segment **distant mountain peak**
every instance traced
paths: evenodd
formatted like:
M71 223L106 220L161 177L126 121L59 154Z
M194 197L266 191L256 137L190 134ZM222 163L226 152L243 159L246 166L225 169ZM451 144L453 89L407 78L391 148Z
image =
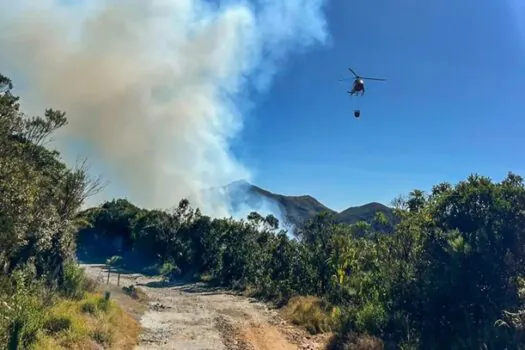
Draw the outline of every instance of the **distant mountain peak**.
M247 180L243 179L239 179L239 180L234 181L229 184L223 187L229 187L246 186L252 186Z
M307 220L322 212L327 212L334 215L336 222L351 224L361 220L371 223L377 212L383 212L389 219L393 219L392 209L378 202L373 202L358 206L347 208L339 213L329 208L310 195L284 195L274 193L254 185L244 179L240 179L222 187L229 199L230 205L234 208L238 208L242 206L247 206L256 210L261 207L264 203L271 203L276 205L284 216L285 220L296 227L300 226Z

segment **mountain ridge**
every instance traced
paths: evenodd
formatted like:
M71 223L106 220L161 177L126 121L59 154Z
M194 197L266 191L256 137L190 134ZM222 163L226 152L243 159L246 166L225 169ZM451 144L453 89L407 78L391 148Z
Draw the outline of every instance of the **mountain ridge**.
M351 206L339 212L330 208L311 195L284 195L272 192L250 183L245 180L239 180L218 188L229 201L231 206L234 211L243 206L248 206L256 211L262 208L267 207L277 206L283 217L287 226L292 225L295 227L299 227L307 220L323 212L326 212L332 215L337 223L353 224L359 221L366 221L374 226L373 221L377 212L382 212L391 223L395 221L392 208L378 202L371 202L358 206ZM376 228L382 231L390 231L392 225L386 225L389 227Z

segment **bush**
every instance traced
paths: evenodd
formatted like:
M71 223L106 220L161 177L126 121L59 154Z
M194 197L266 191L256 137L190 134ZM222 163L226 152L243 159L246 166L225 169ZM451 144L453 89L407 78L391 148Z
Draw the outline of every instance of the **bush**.
M105 291L104 296L99 297L97 301L97 307L104 312L108 312L110 308L112 305L110 299L110 292L106 292Z
M148 300L149 299L145 292L141 289L134 286L135 285L131 285L128 287L122 287L123 292L128 295L132 298L138 301L144 302Z
M294 324L303 326L312 334L327 332L338 326L340 315L340 309L316 297L300 297L293 297L286 306L283 311L284 317L294 323Z
M170 281L174 278L179 277L181 273L181 269L172 262L171 261L167 261L162 264L162 265L160 269L160 273L164 280L169 281Z
M47 298L42 297L44 294L41 285L36 281L31 281L31 274L28 269L15 271L12 276L12 287L9 291L15 293L11 295L7 293L0 295L0 327L0 344L8 344L8 349L28 348L36 341L39 333L43 326L45 319L45 302Z
M376 337L371 336L367 334L360 334L352 333L345 336L336 336L328 346L327 349L330 350L382 350L385 348L384 344L382 340Z
M9 349L27 348L36 341L38 334L44 323L45 317L44 306L39 298L33 295L22 295L19 293L13 297L10 305L6 302L3 303L5 308L2 312L3 319L1 329L0 342L4 344L9 344Z
M81 304L81 311L85 313L92 314L96 314L97 310L97 303L92 300L87 300Z
M64 265L64 272L61 291L64 296L77 300L81 300L84 296L85 292L87 291L87 287L90 287L90 282L87 281L84 272L77 264L72 263L68 263Z
M100 312L108 312L113 306L112 302L104 296L100 295L90 295L86 300L82 301L80 308L81 312L94 315Z
M369 332L373 334L377 334L385 323L386 321L386 314L383 306L379 303L367 302L362 308L358 309L355 315L355 323L356 329L362 332Z
M53 316L44 322L44 329L48 332L52 334L67 330L71 328L72 323L70 318L66 316Z

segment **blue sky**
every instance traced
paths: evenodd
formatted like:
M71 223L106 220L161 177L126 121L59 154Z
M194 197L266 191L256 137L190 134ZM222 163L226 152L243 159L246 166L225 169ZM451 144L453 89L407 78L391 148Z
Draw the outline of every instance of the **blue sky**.
M458 182L474 171L500 181L509 170L525 175L522 154L525 130L525 38L520 31L515 10L507 1L469 0L457 1L429 0L424 2L413 0L390 1L375 0L371 1L331 1L326 9L330 41L328 45L315 47L299 55L291 56L274 79L271 90L257 99L257 106L246 119L244 129L234 146L234 153L255 172L255 184L275 192L292 195L309 194L335 210L372 201L388 204L396 195L405 194L415 188L427 190L440 181ZM349 76L348 65L364 76L386 77L388 82L368 82L366 96L351 99L346 93L348 85L337 80ZM360 120L353 117L354 107L362 110Z
M458 182L474 171L500 181L509 170L525 175L521 157L525 124L525 7L522 0L428 0L424 2L416 0L356 0L348 1L326 0L326 20L329 37L327 45L305 45L300 39L323 40L325 32L317 10L322 0L297 1L259 0L263 12L252 13L243 0L215 1L222 11L203 11L201 1L171 1L166 17L142 13L141 2L114 2L122 9L108 12L109 19L145 30L143 35L127 35L111 26L103 30L94 25L83 28L84 38L98 38L92 42L64 41L63 31L44 33L43 29L15 31L28 25L10 27L16 35L0 35L0 44L13 45L0 60L0 65L23 91L24 100L32 96L47 106L66 109L70 120L72 140L61 150L70 162L78 155L88 155L94 173L100 174L110 182L102 198L127 196L140 205L163 207L205 183L218 183L244 174L230 158L225 135L233 126L228 99L217 98L219 89L230 85L229 93L250 91L236 82L258 69L271 84L264 93L244 103L254 106L241 117L245 125L231 146L234 154L253 175L252 182L274 192L292 195L310 194L336 211L373 201L385 203L416 188L425 190L442 181ZM69 85L50 94L48 86L62 86L80 61L87 65L74 72L86 75L86 82L97 72L94 91L105 98L100 106L97 99L81 97L90 88L85 84ZM340 83L337 79L350 77L349 65L362 75L387 78L387 82L368 82L365 97L348 97L351 82ZM143 92L159 86L178 91L171 104L154 106ZM131 50L117 67L136 67L122 77L112 59L124 46ZM88 12L86 8L60 23L72 32ZM191 34L197 20L206 19L202 37L212 41L202 45ZM37 11L40 20L55 23L55 13L61 6L48 6L47 11ZM47 45L21 45L23 39L50 41L58 50L39 50ZM250 28L218 37L214 23L229 24L218 28ZM272 77L266 70L280 54L287 58ZM106 1L61 0L65 3L99 7ZM89 57L96 51L104 61L78 60L77 48ZM258 54L262 44L274 55L261 63ZM35 3L29 0L17 2L19 10L35 7ZM172 70L165 63L188 65L191 69ZM209 69L225 79L199 75ZM55 52L62 52L63 64L56 65ZM189 40L191 50L186 53L184 45L172 45ZM148 120L162 120L161 127L152 127ZM352 117L355 108L362 110L361 119ZM198 98L187 104L179 95ZM283 50L282 42L296 44ZM301 52L293 52L303 43ZM27 103L37 109L39 103Z

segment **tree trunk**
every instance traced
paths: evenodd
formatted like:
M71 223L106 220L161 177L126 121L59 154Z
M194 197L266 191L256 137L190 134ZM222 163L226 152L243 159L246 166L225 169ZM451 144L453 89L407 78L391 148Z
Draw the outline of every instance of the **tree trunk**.
M23 325L20 320L15 320L14 324L10 327L8 335L9 336L8 341L8 347L6 347L10 350L17 350L21 348L20 339L19 341L21 330L22 332Z
M118 275L117 285L119 288L120 282L120 272L119 270Z
M107 284L109 284L110 275L111 271L111 265L108 265L108 273L107 280Z

